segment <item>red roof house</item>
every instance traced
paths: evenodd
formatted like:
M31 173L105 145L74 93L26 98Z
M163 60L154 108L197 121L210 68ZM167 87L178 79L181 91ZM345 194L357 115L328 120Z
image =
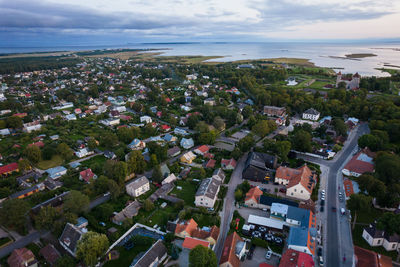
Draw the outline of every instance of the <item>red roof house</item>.
M240 260L237 254L236 253L236 244L239 242L243 242L242 238L235 232L234 232L228 236L225 240L222 253L220 260L220 265L235 267L239 267L240 265Z
M376 252L372 251L356 246L354 246L354 250L356 267L391 267L393 266L391 258L388 257L383 255L377 254Z
M7 260L8 265L11 267L22 267L37 266L37 261L32 251L26 248L22 248L20 249L15 249L11 254Z
M352 158L345 166L342 171L343 174L347 176L351 176L358 177L364 173L369 172L373 172L374 170L374 166L372 154L369 153L368 150L363 150L359 152L354 156Z
M83 180L89 184L92 179L96 179L97 177L92 171L90 168L85 170L84 170L80 172L79 180Z
M207 241L190 237L186 237L182 245L183 248L192 249L199 245L209 248L210 247L210 243Z
M161 124L161 128L163 131L167 131L171 130L171 127L169 125L163 124L162 126Z
M296 267L300 266L305 267L314 267L315 265L312 256L306 253L300 252L292 249L288 249L282 256L281 260L280 261L279 267Z
M210 148L206 145L203 145L199 147L194 150L195 153L199 155L205 155L203 154L208 153L209 149Z
M18 164L14 162L15 163L11 163L7 165L5 165L0 167L0 175L8 175L14 172L18 172L19 170Z
M40 148L44 147L44 143L41 141L39 141L28 145L28 147L35 146L39 147Z
M237 163L235 159L231 158L232 159L222 159L221 161L221 165L222 169L227 170L232 170L236 168Z
M257 205L259 198L263 194L262 190L261 190L257 187L253 187L246 193L245 200L245 204L248 206L253 206Z
M212 159L208 159L210 160L206 163L205 167L208 168L214 168L215 166L216 160Z

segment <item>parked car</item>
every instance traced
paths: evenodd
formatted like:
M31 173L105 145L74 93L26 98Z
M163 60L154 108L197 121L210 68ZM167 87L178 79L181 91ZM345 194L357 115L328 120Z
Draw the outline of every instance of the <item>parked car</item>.
M324 266L324 263L323 258L321 255L319 258L319 264L320 266Z
M268 241L272 241L274 238L275 237L271 234L267 234L265 237L266 240Z
M346 213L345 209L343 208L340 209L341 215L345 215Z
M267 260L268 259L271 259L272 253L272 251L270 250L268 250L265 256Z
M320 202L321 206L324 206L325 202L325 200L321 200Z
M283 242L283 240L279 237L275 237L274 240L275 243L278 244L282 244Z
M286 193L286 188L281 188L280 187L279 192L284 193Z
M261 238L261 233L258 231L254 231L252 234L253 237L257 238Z
M323 212L324 210L324 206L321 206L320 208L320 212Z
M317 255L320 256L322 256L322 249L320 246L317 251Z
M261 232L266 232L267 230L265 227L261 226L259 228L260 233Z
M332 211L335 212L336 212L336 207L332 206Z
M251 246L247 255L247 259L250 260L251 260L256 246L254 244L252 245Z

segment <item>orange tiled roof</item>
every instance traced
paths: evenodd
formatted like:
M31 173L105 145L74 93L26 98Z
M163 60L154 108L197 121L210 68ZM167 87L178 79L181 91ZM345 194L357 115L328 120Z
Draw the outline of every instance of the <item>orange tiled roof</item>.
M343 184L344 182L344 186L346 197L350 197L353 193L354 194L353 184L351 180L347 179L344 179Z
M309 193L311 193L316 183L316 175L311 172L307 165L303 165L303 166L297 169L290 168L281 166L277 169L276 173L276 177L280 179L284 179L289 181L287 188L297 185L300 183ZM315 180L312 183L311 187L309 189L309 183L311 179Z
M236 256L235 251L235 247L238 241L243 241L239 235L235 232L234 232L228 236L225 240L222 255L220 260L220 264L222 264L226 262L230 263L232 267L239 267L240 265L240 261L238 257Z
M177 224L175 231L176 234L178 234L184 231L186 231L191 237L193 233L197 228L198 224L192 219L188 220L190 221L187 221L183 224Z
M210 245L211 244L207 241L202 240L190 237L186 237L183 242L182 247L190 249L192 249L199 245L201 245L208 248Z
M258 198L264 193L257 187L254 187L250 189L246 194L245 202L246 201L247 201L251 199L252 199L257 202Z

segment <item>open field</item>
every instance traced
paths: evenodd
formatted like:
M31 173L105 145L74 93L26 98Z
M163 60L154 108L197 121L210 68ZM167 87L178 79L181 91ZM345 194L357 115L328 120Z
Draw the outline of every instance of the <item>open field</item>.
M43 170L44 170L58 166L62 164L63 160L60 155L54 155L51 160L46 160L40 161L37 165L37 167Z
M37 57L50 57L48 56L55 57L64 56L69 55L75 53L72 51L62 51L58 52L52 52L34 53L15 54L6 54L0 55L0 59L15 58Z

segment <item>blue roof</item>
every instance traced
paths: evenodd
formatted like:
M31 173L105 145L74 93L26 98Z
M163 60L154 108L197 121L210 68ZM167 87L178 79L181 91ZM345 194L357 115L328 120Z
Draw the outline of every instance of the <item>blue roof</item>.
M307 228L303 228L291 227L289 232L289 236L287 241L288 243L288 245L303 246L307 246L308 234L308 230Z
M169 134L166 134L163 138L164 140L168 142L171 141L174 136L168 133Z
M75 168L81 165L79 162L71 162L69 165L73 168Z
M62 166L56 166L58 167L51 168L46 170L47 173L51 176L52 176L61 172L66 171L66 168Z
M288 208L287 217L289 219L300 221L300 226L303 227L307 227L307 229L309 225L309 221L310 211L308 210L296 207L289 206Z
M77 220L76 226L78 226L78 227L86 223L88 223L88 220L83 217L79 217Z

